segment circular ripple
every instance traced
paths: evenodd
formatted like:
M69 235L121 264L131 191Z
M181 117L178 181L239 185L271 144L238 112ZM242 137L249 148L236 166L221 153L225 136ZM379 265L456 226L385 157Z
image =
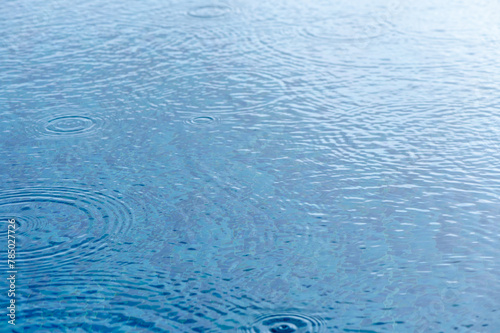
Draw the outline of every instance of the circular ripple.
M35 225L36 221L26 221L26 219L25 218L18 215L12 214L4 214L0 212L0 221L6 225L0 230L0 237L7 237L8 231L7 223L8 224L9 224L8 220L14 219L15 221L16 232L19 236L19 231L24 229L26 228L20 228L26 223L31 223Z
M244 111L253 110L260 107L268 106L286 97L284 83L278 79L270 75L262 73L232 72L206 72L172 78L166 82L167 86L162 91L167 94L164 99L168 103L169 107L180 113L186 113L192 116L208 112L220 114L237 113Z
M323 328L324 324L317 318L309 316L293 314L278 314L276 315L272 315L259 318L252 326L250 329L243 330L244 332L257 333L316 333L323 332Z
M231 12L232 8L228 6L224 5L208 5L206 6L202 6L194 8L188 11L188 15L193 17L200 18L214 18L223 16Z
M339 64L353 61L353 57L358 56L362 57L367 47L385 33L388 27L383 21L372 16L361 18L354 15L345 15L332 18L299 22L295 24L275 23L273 27L263 30L259 37L260 43L267 48L283 57L303 61L309 61L322 64ZM303 62L297 65L304 66Z
M74 260L95 260L95 255L111 242L127 233L133 222L133 214L126 204L115 198L105 194L72 188L29 188L0 192L0 217L15 218L17 222L16 240L17 244L16 248L18 264L26 267L22 269L51 269Z
M307 26L300 29L302 35L307 38L312 37L312 38L325 39L337 41L350 41L370 39L378 37L382 34L382 26L376 21L365 20L359 17L337 17L320 20L313 22Z
M219 119L215 117L211 116L200 116L196 117L193 117L186 121L186 123L192 125L200 127L205 127L214 125L218 123Z
M45 137L59 138L64 137L76 137L89 136L99 131L102 126L102 121L100 118L96 117L77 115L70 115L60 115L47 117L38 121L35 125L34 130L38 136Z
M396 31L414 37L416 40L423 39L428 43L429 40L435 40L440 42L453 41L467 41L476 43L491 42L498 40L498 28L493 24L496 20L493 15L484 14L489 12L498 12L498 4L494 4L486 1L463 3L459 6L451 7L444 3L439 4L433 1L423 1L417 3L405 4L401 15L394 15L392 18ZM442 44L441 47L457 46L457 44Z
M55 135L69 135L80 134L91 130L97 123L92 119L87 117L77 116L65 116L52 119L47 122L46 130L51 133Z

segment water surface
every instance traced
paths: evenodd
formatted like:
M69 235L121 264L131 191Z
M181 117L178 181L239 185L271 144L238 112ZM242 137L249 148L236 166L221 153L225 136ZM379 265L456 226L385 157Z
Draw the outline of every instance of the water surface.
M499 27L497 16L500 6L492 1L335 1L183 1L42 1L6 1L0 9L0 101L1 163L0 218L17 220L17 320L14 332L253 332L500 332L500 265L498 259L500 198ZM0 243L6 249L6 222ZM12 329L5 318L0 323L2 330ZM4 291L0 302L8 304Z

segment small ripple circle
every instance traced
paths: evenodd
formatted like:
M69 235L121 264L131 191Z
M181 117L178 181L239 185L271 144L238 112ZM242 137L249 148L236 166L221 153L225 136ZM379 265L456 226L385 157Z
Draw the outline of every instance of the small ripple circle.
M276 314L259 318L250 328L243 330L243 332L256 333L319 333L324 332L324 323L318 318L300 314Z
M194 126L201 127L213 126L219 122L219 119L213 116L196 116L198 117L193 117L186 121L186 123Z

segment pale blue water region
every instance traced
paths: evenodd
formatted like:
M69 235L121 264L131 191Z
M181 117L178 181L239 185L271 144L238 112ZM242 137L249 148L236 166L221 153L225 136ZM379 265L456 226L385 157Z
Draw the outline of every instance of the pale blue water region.
M213 332L260 333L397 332L500 332L500 30L498 1L391 0L359 1L239 1L79 0L63 1L5 0L0 9L0 160L1 178L0 203L1 303L0 332ZM7 220L16 218L16 326L7 323Z

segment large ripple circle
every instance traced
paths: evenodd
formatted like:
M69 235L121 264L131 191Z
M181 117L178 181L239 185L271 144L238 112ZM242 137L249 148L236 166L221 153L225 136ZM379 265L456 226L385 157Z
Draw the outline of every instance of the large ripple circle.
M299 29L301 35L305 38L314 38L348 42L350 41L370 39L378 37L382 34L382 28L381 24L374 20L363 20L360 18L346 16L348 17L338 17L318 20L310 23L301 29Z
M29 188L5 191L0 192L0 218L13 218L17 221L16 242L17 263L25 270L36 270L53 269L73 261L95 260L101 250L107 247L118 238L127 233L133 223L133 214L129 207L122 201L106 194L80 189L59 187L61 188Z
M317 318L310 316L294 314L277 314L275 315L265 316L258 319L249 329L245 329L244 332L255 333L318 333L323 332L324 324Z
M340 64L352 61L353 57L358 55L362 56L366 52L367 48L386 34L388 26L384 21L374 16L368 16L363 20L355 15L339 15L333 17L318 19L304 19L293 23L281 22L274 22L266 29L259 30L259 39L261 44L283 59L294 60L296 66L303 67L304 61L322 64Z
M167 81L163 91L170 108L180 113L190 114L192 116L200 116L204 113L227 114L251 110L272 104L285 97L285 84L279 79L265 73L253 72L220 72L207 72L175 77Z

